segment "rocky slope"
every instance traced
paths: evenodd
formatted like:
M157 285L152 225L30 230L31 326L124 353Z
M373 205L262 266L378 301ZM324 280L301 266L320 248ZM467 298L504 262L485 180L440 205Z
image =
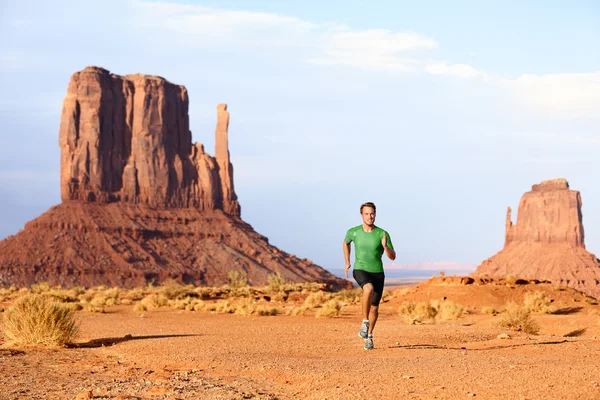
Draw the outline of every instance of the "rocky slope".
M595 255L588 252L585 248L581 196L578 191L570 190L566 179L556 179L543 182L533 186L531 191L524 194L519 205L517 223L513 224L511 220L511 208L508 209L506 223L505 246L500 252L483 262L473 274L497 277L505 277L510 275L518 277L543 279L573 287L594 296L600 296L600 262Z
M349 287L350 282L342 280L308 260L298 258L276 248L241 219L239 206L233 183L233 168L229 160L228 139L229 113L225 104L217 105L216 157L206 154L201 144L190 142L187 89L155 76L137 75L118 76L98 67L89 67L71 77L64 103L60 130L62 203L25 225L24 229L0 242L0 284L21 286L43 281L53 284L86 286L103 284L130 287L172 279L198 285L220 285L227 283L229 271L245 271L251 284L267 284L267 275L277 273L292 282L325 282L334 287Z

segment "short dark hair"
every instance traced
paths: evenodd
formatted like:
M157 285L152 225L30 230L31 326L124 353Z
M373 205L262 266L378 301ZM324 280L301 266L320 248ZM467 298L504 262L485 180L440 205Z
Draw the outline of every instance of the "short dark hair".
M373 209L376 213L376 207L374 203L372 202L367 202L363 204L362 204L360 208L360 210L361 214L364 207L368 207L373 208Z

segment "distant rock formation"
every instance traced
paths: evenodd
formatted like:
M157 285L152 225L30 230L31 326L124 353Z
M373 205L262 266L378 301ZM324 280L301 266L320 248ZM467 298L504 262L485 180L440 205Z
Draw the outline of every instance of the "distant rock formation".
M190 142L187 89L155 76L137 75L117 76L102 68L88 67L72 76L64 103L60 129L62 203L26 224L24 229L0 242L0 285L26 286L41 281L68 286L116 285L122 287L133 287L172 279L197 285L218 286L227 283L229 271L245 271L251 285L266 285L269 274L278 274L290 282L321 282L335 288L350 288L352 283L337 277L306 259L300 259L269 244L268 239L257 233L240 218L240 209L233 183L233 168L230 162L228 146L229 115L226 104L217 105L216 154L214 158L207 154L201 144Z
M63 107L59 138L61 153L61 200L80 200L102 204L114 202L123 202L161 208L178 208L193 207L202 210L220 209L231 215L240 215L240 209L233 186L233 171L228 152L228 114L225 103L217 107L218 118L216 134L216 159L206 154L201 144L192 144L188 113L188 96L185 87L173 84L160 77L143 75L117 76L102 68L89 67L71 77Z
M581 195L578 191L570 190L568 182L564 179L556 179L542 182L533 186L531 191L524 194L520 201L516 225L511 222L511 208L507 210L505 241L504 247L499 253L482 263L473 275L486 275L494 277L505 277L510 275L521 278L532 278L549 280L555 283L568 285L594 296L600 296L600 259L585 250Z

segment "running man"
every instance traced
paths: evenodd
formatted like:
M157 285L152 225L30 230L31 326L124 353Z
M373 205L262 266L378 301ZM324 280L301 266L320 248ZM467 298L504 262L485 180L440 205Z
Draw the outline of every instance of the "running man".
M348 271L351 267L350 258L352 241L356 251L353 275L354 279L362 289L362 306L363 320L358 335L364 339L364 350L373 350L373 331L378 318L378 308L382 297L385 277L383 268L382 257L384 251L389 259L395 260L396 255L389 233L375 225L376 207L371 201L361 205L360 210L363 223L347 231L343 245L343 249L345 260L345 275L348 280Z

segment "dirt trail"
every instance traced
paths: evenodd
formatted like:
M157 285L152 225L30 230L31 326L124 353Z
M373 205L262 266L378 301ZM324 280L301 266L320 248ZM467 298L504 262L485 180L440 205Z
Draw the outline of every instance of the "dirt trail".
M184 399L238 399L249 398L272 399L457 399L474 397L488 399L600 399L600 328L597 315L566 315L536 316L543 330L538 337L511 333L511 339L497 339L498 334L508 331L493 326L494 317L486 315L469 315L457 321L426 325L406 325L393 313L398 307L384 303L375 336L375 351L363 351L362 340L356 336L360 319L357 306L347 307L341 318L319 319L309 316L252 317L156 309L141 319L126 306L112 307L107 314L81 313L81 348L60 350L27 350L23 353L4 350L0 354L0 375L1 399L73 398L82 391L90 390L97 399L121 398Z

